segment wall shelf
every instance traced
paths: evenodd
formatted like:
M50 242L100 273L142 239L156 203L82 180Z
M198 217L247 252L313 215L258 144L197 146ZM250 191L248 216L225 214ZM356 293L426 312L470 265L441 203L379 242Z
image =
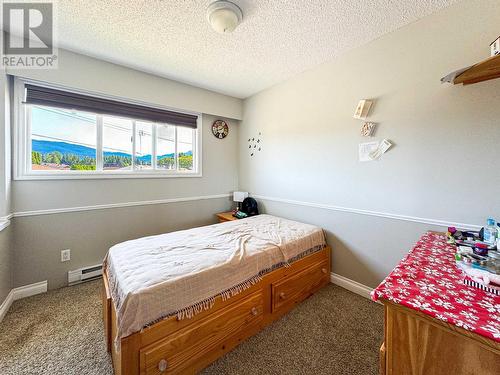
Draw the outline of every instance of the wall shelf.
M493 79L500 78L500 55L495 55L470 67L456 71L442 78L441 81L450 83L467 85L481 82Z

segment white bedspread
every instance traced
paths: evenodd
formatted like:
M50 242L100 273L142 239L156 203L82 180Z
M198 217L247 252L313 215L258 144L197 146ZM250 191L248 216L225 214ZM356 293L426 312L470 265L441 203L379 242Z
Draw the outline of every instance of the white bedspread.
M197 228L127 241L113 246L109 251L104 261L110 284L110 291L117 311L118 339L127 336L164 317L177 314L180 318L189 317L198 312L211 307L216 296L220 295L225 299L258 281L260 275L299 257L307 252L318 250L326 244L322 228L268 215L259 215L254 217Z

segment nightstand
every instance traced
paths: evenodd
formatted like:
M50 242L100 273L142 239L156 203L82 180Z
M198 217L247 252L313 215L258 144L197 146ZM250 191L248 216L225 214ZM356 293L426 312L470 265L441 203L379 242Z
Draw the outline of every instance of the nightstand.
M233 216L233 211L228 211L230 212L225 212L216 214L217 217L220 223L229 221L238 220L237 218Z

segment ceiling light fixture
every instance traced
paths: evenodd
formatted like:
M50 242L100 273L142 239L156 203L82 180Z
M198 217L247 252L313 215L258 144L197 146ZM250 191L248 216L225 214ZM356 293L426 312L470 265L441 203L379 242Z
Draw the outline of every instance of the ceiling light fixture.
M235 4L229 1L223 0L218 0L208 6L207 13L207 18L210 24L215 31L222 34L225 33L231 33L239 24L242 20L243 16L241 9Z

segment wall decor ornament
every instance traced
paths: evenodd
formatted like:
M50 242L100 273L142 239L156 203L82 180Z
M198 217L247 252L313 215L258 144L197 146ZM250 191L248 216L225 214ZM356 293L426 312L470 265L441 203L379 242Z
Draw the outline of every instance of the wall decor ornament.
M248 138L248 148L250 156L253 157L256 153L261 151L262 149L262 143L261 132L259 132L257 137Z
M373 135L376 125L376 123L372 122L365 122L362 127L361 130L361 135L365 137L370 137Z
M229 132L229 128L227 123L223 120L215 120L212 126L212 132L215 137L219 139L223 139L227 136Z
M373 101L371 100L364 99L360 100L357 106L354 114L353 117L357 119L366 119L368 116L368 114L373 103Z

